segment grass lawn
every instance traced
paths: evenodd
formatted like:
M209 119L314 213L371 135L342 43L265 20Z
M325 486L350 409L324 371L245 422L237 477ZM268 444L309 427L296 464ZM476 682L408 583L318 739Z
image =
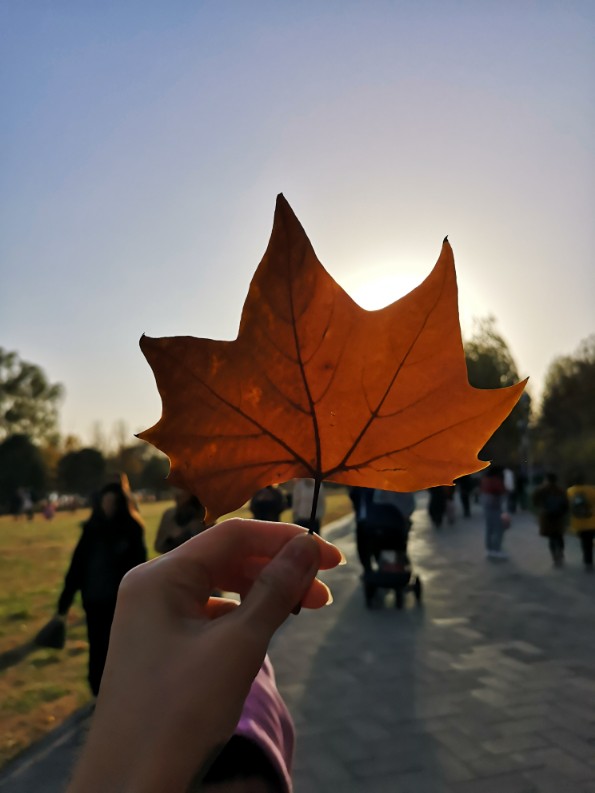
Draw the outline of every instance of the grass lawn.
M53 615L71 554L80 534L80 524L87 516L87 511L81 510L74 514L60 513L51 523L37 515L32 522L15 522L10 516L0 518L0 766L62 721L90 698L86 678L87 648L84 616L78 597L69 614L67 645L62 651L32 648L31 640L46 621ZM325 524L343 515L352 508L344 489L327 491ZM155 534L161 514L170 503L142 504L142 514L146 527L146 541L151 554ZM249 517L250 513L245 509L233 514ZM291 520L287 510L282 519Z

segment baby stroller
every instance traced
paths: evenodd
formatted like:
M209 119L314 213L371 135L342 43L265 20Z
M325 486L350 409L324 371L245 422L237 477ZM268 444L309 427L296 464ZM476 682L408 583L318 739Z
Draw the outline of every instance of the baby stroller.
M422 585L420 577L413 574L410 561L407 555L407 545L410 522L395 506L387 503L374 503L372 490L360 495L365 501L365 508L357 510L357 540L358 552L364 571L362 576L366 606L372 608L377 598L378 590L384 589L395 590L395 606L399 609L403 607L406 592L413 592L417 602L421 603L422 593Z

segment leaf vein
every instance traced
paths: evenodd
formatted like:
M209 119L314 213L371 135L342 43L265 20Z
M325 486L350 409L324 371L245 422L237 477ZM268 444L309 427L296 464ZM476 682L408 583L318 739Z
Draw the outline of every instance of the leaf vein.
M399 363L391 379L382 396L350 448L344 456L338 467L346 467L348 461L368 430L372 423L373 423L395 383L407 360L426 327L429 320L440 301L446 284L446 273L443 278L439 293L434 303L426 315L419 329L402 359Z
M234 404L219 393L192 370L184 365L177 357L158 348L156 349L165 357L169 357L174 360L176 364L187 371L189 375L193 378L209 393L223 404L242 418L256 427L265 435L282 447L308 470L312 471L312 466L288 444L279 437L260 422L252 417L238 406Z

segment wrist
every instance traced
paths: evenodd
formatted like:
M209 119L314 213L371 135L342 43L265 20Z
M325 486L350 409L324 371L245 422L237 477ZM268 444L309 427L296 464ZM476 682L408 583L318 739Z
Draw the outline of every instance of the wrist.
M186 731L181 733L176 728L168 729L170 720L156 704L150 709L150 717L136 713L123 702L102 708L99 698L88 740L67 793L162 793L166 790L170 793L186 793L191 783L219 751L220 747L206 747L201 735L208 735L209 730Z

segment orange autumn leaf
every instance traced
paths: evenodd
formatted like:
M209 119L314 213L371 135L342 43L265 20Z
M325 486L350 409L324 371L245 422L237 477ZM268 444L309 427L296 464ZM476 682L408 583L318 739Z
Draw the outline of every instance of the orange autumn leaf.
M299 477L407 492L442 484L452 484L453 478L483 469L487 464L477 459L478 452L515 405L525 383L501 389L479 389L469 386L459 323L453 251L446 239L436 266L424 282L405 297L378 311L368 311L358 306L322 267L304 230L283 196L278 197L270 243L251 283L243 310L238 337L232 342L189 337L141 338L141 347L154 371L164 410L158 424L138 435L166 453L171 463L170 481L198 495L212 519L240 507L261 487Z

